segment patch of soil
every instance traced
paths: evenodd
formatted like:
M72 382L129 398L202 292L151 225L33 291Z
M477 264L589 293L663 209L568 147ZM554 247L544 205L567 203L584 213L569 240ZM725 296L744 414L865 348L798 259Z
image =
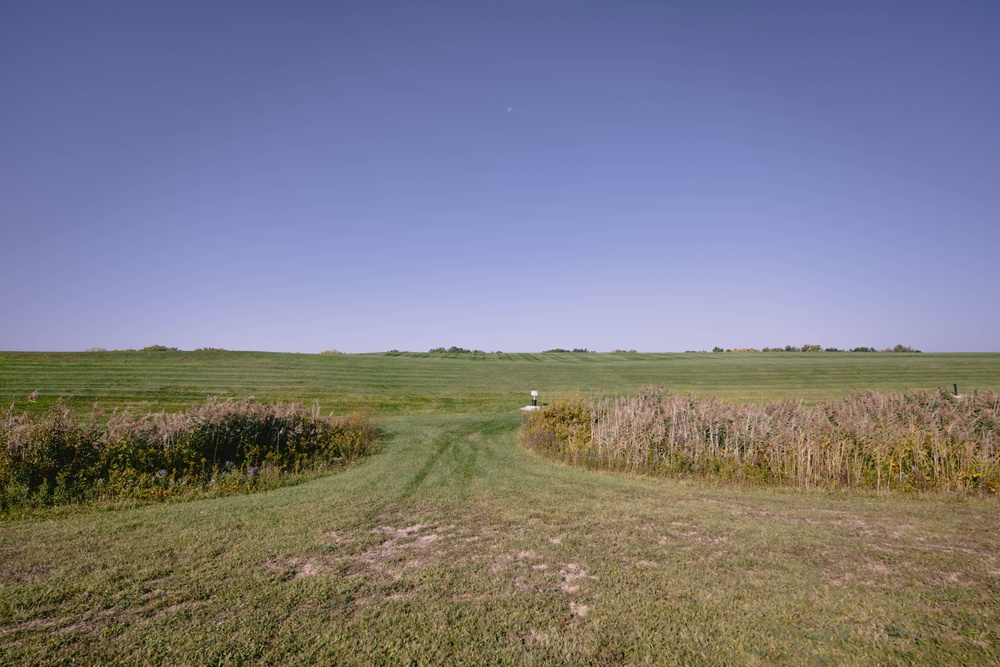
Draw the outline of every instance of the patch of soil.
M561 581L559 588L563 593L572 594L579 591L579 584L583 581L589 579L596 579L596 577L589 575L585 567L574 563L568 563L560 571Z

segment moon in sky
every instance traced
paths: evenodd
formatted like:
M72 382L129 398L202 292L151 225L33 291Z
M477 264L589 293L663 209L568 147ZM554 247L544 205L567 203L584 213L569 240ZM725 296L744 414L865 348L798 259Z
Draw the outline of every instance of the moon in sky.
M512 112L512 107L507 107L507 111L508 113Z

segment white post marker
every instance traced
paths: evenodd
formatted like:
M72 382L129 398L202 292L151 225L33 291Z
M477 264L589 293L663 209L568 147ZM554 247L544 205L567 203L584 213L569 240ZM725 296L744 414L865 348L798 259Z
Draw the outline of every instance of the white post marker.
M537 404L538 391L532 390L530 393L532 398L531 405L526 406L521 408L522 411L533 411L541 409Z

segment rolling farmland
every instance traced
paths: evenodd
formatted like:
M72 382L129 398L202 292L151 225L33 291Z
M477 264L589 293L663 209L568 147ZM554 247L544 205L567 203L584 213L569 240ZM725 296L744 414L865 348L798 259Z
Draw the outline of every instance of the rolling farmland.
M1000 389L1000 355L780 354L301 355L202 352L41 354L0 353L0 399L35 412L61 396L77 408L176 410L211 396L319 403L325 413L364 408L381 420L386 435L379 452L344 472L260 494L134 507L59 508L0 526L0 664L221 664L995 664L1000 658L1000 507L994 497L804 492L607 474L552 463L520 448L515 435L531 388L546 402L562 396L631 393L645 384L746 402L790 396L808 403L862 390L897 391L946 387Z

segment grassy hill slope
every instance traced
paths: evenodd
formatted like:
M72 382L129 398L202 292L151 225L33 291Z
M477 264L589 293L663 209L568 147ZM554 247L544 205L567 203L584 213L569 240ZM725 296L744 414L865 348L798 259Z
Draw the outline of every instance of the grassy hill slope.
M705 393L738 400L760 400L786 396L814 401L863 390L896 391L958 386L964 392L976 387L1000 390L1000 354L752 353L702 354L420 354L314 355L231 352L39 353L0 353L0 399L27 408L27 395L39 390L38 410L61 395L83 408L95 403L107 408L130 406L143 410L177 410L212 395L320 403L324 409L340 411L366 407L384 413L494 412L527 404L529 390L539 390L543 400L574 394L630 393L643 384L662 384L673 391Z
M321 402L326 410L360 406L381 410L388 436L380 453L344 473L268 493L116 510L64 510L0 527L0 664L560 664L996 664L1000 659L1000 507L995 499L846 495L735 488L591 473L546 462L519 448L514 435L529 388L543 390L543 397L594 390L629 391L646 382L740 398L786 395L811 400L865 388L928 388L955 383L996 388L998 355L754 355L638 355L542 355L489 359L372 355L334 357L213 353L153 355L0 355L0 392L20 402L29 390L88 402L169 408L213 394Z

